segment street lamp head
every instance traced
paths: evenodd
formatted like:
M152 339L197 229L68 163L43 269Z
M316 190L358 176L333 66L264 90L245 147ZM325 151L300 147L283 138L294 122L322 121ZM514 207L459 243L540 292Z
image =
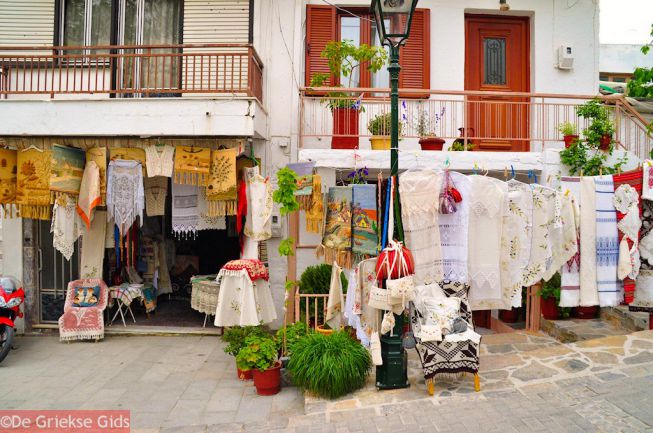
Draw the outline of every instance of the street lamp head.
M412 17L418 0L372 0L370 7L374 15L378 31L384 44L396 47L405 44L406 40L409 36Z

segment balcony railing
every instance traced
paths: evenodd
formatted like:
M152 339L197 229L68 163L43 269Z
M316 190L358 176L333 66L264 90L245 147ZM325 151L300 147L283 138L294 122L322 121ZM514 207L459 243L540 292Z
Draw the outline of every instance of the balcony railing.
M0 46L0 98L30 98L25 95L47 95L51 98L61 95L114 95L120 97L163 97L228 95L253 97L262 100L262 74L263 64L252 46L247 44L185 44L181 45L133 45L66 47L10 47Z
M571 122L580 132L589 125L588 121L576 115L576 107L595 97L593 96L504 92L450 91L400 89L400 114L402 143L412 141L416 144L421 132L420 119L427 119L425 130L447 141L462 138L464 143L473 143L477 150L508 150L538 151L554 143L558 146L563 139L557 127L564 122ZM334 88L306 89L301 90L300 146L304 148L329 148L331 137L359 137L358 143L361 148L367 146L367 139L372 135L368 129L368 123L378 115L390 112L389 89L356 88L352 89ZM596 96L605 100L605 106L615 124L614 142L617 146L631 151L641 158L647 157L653 145L651 135L647 133L646 122L625 99ZM334 116L331 106L349 106L352 102L361 106L357 117L358 127L350 125L352 121L350 116ZM333 98L325 96L330 91L345 92L345 96ZM409 98L410 94L420 95L429 94L429 99Z

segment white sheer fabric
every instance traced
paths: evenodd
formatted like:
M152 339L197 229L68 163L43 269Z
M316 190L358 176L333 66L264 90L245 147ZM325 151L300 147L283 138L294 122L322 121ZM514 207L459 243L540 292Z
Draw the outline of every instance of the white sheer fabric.
M450 172L450 176L454 186L461 195L462 201L456 204L457 209L455 213L451 214L440 214L438 219L442 256L439 266L441 266L444 280L463 282L468 284L468 233L469 213L471 194L471 181L467 176L456 172Z

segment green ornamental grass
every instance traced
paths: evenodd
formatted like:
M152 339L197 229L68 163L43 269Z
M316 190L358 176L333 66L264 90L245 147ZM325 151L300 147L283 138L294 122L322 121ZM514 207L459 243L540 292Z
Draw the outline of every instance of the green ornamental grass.
M371 360L368 352L361 344L354 340L345 331L339 331L329 335L314 333L308 334L293 345L291 358L288 365L294 384L315 394L331 399L340 397L363 387L366 381L371 365Z

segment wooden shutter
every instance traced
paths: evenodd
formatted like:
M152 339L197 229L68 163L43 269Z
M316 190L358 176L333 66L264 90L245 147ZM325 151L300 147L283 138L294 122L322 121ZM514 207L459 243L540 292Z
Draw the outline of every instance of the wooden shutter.
M400 62L401 68L399 80L399 88L422 89L430 89L430 9L416 9L413 16L412 21L410 35L406 43L400 50ZM422 94L418 95L413 94L409 95L400 95L403 97L414 97L427 98L429 94Z
M305 85L308 86L313 75L317 73L329 73L328 63L327 59L321 57L320 54L323 50L328 42L335 40L337 36L336 22L336 8L326 5L307 5L306 24L305 68ZM333 76L329 84L333 86Z

